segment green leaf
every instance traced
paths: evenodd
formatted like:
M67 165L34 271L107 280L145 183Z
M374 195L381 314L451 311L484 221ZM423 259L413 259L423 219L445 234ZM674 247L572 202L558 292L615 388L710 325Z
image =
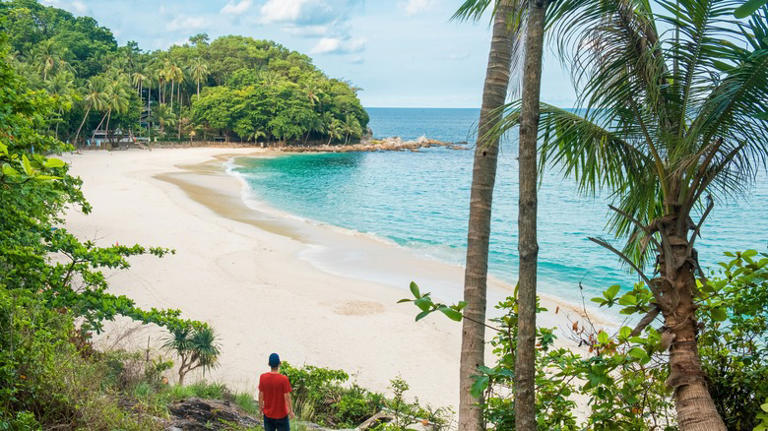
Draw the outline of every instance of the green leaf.
M8 153L8 149L7 145L4 144L0 142L0 154L7 155Z
M620 285L612 285L604 292L604 296L608 299L613 299L618 293L620 289Z
M418 285L415 282L411 281L410 286L410 290L414 297L418 298L422 297L421 296Z
M768 0L748 0L743 4L734 10L734 17L741 19L745 18L751 15L757 11L761 7L768 2Z
M620 329L619 333L619 337L622 339L627 339L630 337L631 333L631 328L627 327L628 326L624 326Z
M448 307L440 307L439 310L449 318L455 321L461 321L463 316L462 313L456 310L452 309Z
M427 311L431 308L432 302L430 298L426 296L424 296L419 298L414 301L414 304L423 311Z
M8 164L7 163L2 165L2 173L5 175L13 177L18 176L19 176L19 172Z
M618 302L621 305L627 306L628 305L636 305L637 303L637 298L634 294L627 293L620 298Z
M745 251L742 254L743 257L750 257L750 258L755 256L759 253L755 250L753 249L749 249Z
M396 302L399 303L412 302L413 300L405 298L403 299L401 299Z
M639 347L634 347L628 352L629 356L630 356L638 360L642 363L646 363L651 360L650 359L650 358L645 350Z
M472 396L476 398L480 398L483 394L489 383L489 376L477 376L472 386L470 391Z
M63 167L65 166L65 162L59 159L55 158L48 158L45 162L44 166L48 168L58 168Z
M35 171L26 155L22 154L22 167L24 172L28 175L33 175Z
M416 316L415 321L417 321L417 322L432 313L433 310L426 310L421 312Z
M726 72L731 70L735 67L734 66L724 62L716 60L712 60L712 65L717 69L722 72Z
M607 344L609 339L609 337L607 333L601 330L598 334L597 339L599 343L603 344Z
M761 409L765 412L768 413L768 402L766 403L761 405Z
M721 307L715 307L710 311L711 316L714 321L725 321L727 318L727 313L725 309Z

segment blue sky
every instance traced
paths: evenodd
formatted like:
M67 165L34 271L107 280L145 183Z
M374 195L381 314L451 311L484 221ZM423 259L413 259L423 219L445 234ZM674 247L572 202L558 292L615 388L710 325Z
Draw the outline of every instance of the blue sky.
M490 39L490 27L487 19L477 23L450 22L450 18L461 0L171 0L41 0L43 4L59 7L78 15L90 15L112 30L121 44L134 39L144 49L156 49L184 43L190 35L205 31L212 39L229 33L276 41L291 49L310 55L316 64L330 76L345 79L362 88L360 96L364 106L409 107L479 107ZM575 98L569 77L549 52L545 59L542 94L543 100L563 106L571 106Z

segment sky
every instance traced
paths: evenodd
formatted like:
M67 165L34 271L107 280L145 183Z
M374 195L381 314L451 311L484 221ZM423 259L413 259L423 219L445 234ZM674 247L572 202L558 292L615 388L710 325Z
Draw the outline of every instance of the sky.
M233 34L277 41L288 48L310 55L318 67L331 77L347 80L361 89L359 95L365 107L423 107L476 108L480 106L491 33L489 18L475 23L450 21L451 16L462 0L98 0L40 0L44 4L59 7L75 14L91 16L112 31L120 44L135 40L145 50L164 49L174 44L184 44L192 34L207 33L212 40L219 36ZM542 84L542 100L565 107L572 107L575 97L570 79L549 49L545 56Z

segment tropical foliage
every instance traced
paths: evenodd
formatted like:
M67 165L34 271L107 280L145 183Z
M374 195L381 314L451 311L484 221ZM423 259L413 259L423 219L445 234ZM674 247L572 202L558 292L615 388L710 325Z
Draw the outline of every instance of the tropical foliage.
M345 141L360 139L367 131L368 117L356 94L357 89L342 81L328 78L311 63L311 59L276 43L238 36L221 37L209 43L207 34L194 35L186 44L152 52L144 52L134 43L118 46L111 32L88 17L76 17L60 9L44 6L33 0L0 1L0 30L10 35L12 64L34 89L44 90L56 100L56 108L48 119L48 129L59 139L76 145L103 134L110 145L127 136L172 139L219 139L223 140L305 142L310 140Z
M91 242L82 242L61 226L65 207L76 207L87 213L91 210L80 189L81 181L69 174L69 167L62 160L44 155L72 149L48 134L51 119L55 118L56 100L45 91L30 89L7 62L8 45L4 34L0 35L0 118L0 266L0 429L30 429L62 427L74 429L92 425L99 429L154 429L154 425L121 410L116 399L102 383L106 370L88 341L90 333L102 330L104 322L123 316L145 323L151 323L173 330L188 328L197 331L205 327L203 323L182 319L178 310L139 309L130 298L109 293L103 269L123 269L129 267L128 257L145 254L161 256L173 251L162 248L147 248L139 245L99 247Z
M640 334L628 325L613 333L598 329L590 320L574 322L567 336L587 349L588 355L555 345L555 328L537 328L536 373L536 406L538 430L673 430L679 428L674 414L673 393L665 384L670 375L667 367L669 340L662 331L649 326ZM747 250L743 252L726 252L727 261L718 264L700 290L707 295L699 302L696 316L703 329L697 342L710 391L717 409L729 430L750 431L762 422L764 415L762 408L768 395L768 258L768 253ZM490 429L507 430L515 428L515 401L512 390L515 379L515 362L518 303L514 296L496 305L502 316L492 320L490 327L496 334L491 343L496 359L495 365L479 367L472 391L483 403L484 416ZM611 286L592 301L603 307L618 308L621 315L631 316L655 301L653 294L645 284L639 283L623 294L619 285ZM421 311L418 320L438 311L455 321L467 317L460 314L465 304L450 306L432 301L430 293L422 293L415 284L411 286L412 297L402 302L413 302ZM574 397L577 393L588 400L588 415L579 420ZM536 312L547 311L539 305Z
M671 339L669 362L671 373L668 383L673 389L681 428L723 429L714 404L710 401L695 342L698 330L695 314L697 303L703 296L695 283L702 277L694 244L715 201L710 196L727 199L744 193L768 158L768 11L765 7L747 20L738 21L733 16L737 3L727 0L685 0L677 2L620 0L603 2L569 0L555 3L549 12L552 36L558 43L560 55L571 69L580 95L575 112L542 103L540 129L544 162L563 169L564 174L575 177L585 192L609 188L615 207L609 226L617 236L627 239L622 253L604 240L592 239L615 253L638 272L653 294L654 302L637 313L648 313L642 324L648 324L660 313L664 319L663 335ZM520 122L519 104L513 104L499 131L506 131ZM642 271L650 263L650 276Z

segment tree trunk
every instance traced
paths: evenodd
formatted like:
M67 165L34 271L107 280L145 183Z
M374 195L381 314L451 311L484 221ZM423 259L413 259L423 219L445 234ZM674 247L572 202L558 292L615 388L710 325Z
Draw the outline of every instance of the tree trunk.
M669 361L670 373L667 384L673 389L679 427L681 431L726 431L725 426L708 391L704 373L701 366L697 344L697 321L695 315L696 305L694 301L697 288L692 261L688 254L687 223L679 223L678 220L688 220L687 216L678 214L673 217L665 217L661 227L663 249L660 258L660 276L656 279L661 295L660 304L664 318L666 331L670 331L672 338Z
M463 313L469 318L463 319L460 373L459 431L472 431L484 429L480 400L473 398L470 392L479 366L484 365L486 305L486 290L492 197L496 174L499 139L489 137L489 130L502 119L501 106L505 104L510 77L512 55L513 35L505 21L512 11L511 1L503 0L499 3L494 20L490 50L488 59L473 167L464 288L464 299L467 305Z
M174 80L171 80L171 85L170 104L170 108L171 112L173 111L174 95Z
M82 121L81 122L76 132L76 134L73 140L73 145L77 145L77 140L81 131L82 128L87 118L89 113L90 113L91 107L89 106L86 111Z
M200 81L198 78L197 83L197 97L199 100L200 90Z
M538 130L545 10L549 0L530 0L525 43L525 50L519 143L519 198L518 231L519 274L518 287L518 327L515 363L515 425L517 431L535 431L537 427L535 405L535 361L537 262L538 251L537 232L537 135Z

